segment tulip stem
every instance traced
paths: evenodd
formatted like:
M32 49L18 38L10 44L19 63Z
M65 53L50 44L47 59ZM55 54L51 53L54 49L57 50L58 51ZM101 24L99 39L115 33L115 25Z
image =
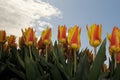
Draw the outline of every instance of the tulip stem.
M76 73L76 62L77 64L76 59L76 50L74 50L74 77Z
M30 57L32 60L32 57L31 46L29 46Z
M0 58L1 60L2 50L2 44L0 44Z
M117 64L116 63L116 52L114 55L114 60L115 60L114 64L114 68L116 68Z
M48 61L48 57L47 50L47 44L46 46L46 53L45 57L46 61Z
M3 49L3 44L0 43L0 58L1 60Z
M93 61L94 61L96 57L96 52L97 48L95 47L94 46L94 50Z

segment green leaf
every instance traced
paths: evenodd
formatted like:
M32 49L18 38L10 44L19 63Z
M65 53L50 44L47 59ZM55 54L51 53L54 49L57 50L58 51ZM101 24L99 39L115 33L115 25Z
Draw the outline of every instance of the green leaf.
M63 80L61 75L59 71L56 66L50 63L49 64L50 72L52 80Z
M28 51L29 53L28 48L25 48L25 63L26 71L27 79L30 80L40 80L40 76L41 78L39 70L37 66L37 63L35 61L34 62L32 58L27 55Z
M20 56L20 55L17 51L16 56L17 54L17 58L21 66L25 69L25 64L21 57Z
M90 66L88 60L87 56L84 52L84 56L81 56L80 59L77 69L76 76L75 75L75 80L87 80L87 78Z
M104 58L106 51L106 37L103 42L102 43L102 44L99 49L96 57L91 68L90 72L88 76L88 80L98 80L98 79L100 72L101 69L104 62Z
M67 74L65 69L63 65L57 62L56 65L59 70L61 74L64 78L65 80L69 80L70 78L71 77Z
M109 60L110 64L110 79L114 74L115 69L114 66L115 63L114 56L111 56L111 59L113 60Z
M109 74L109 72L101 72L100 77L99 75L99 80L100 80L103 79L101 80L105 79L106 80L108 78Z
M0 74L6 69L7 65L4 63L0 62Z
M32 56L33 54L34 60L38 60L39 59L39 55L36 48L37 47L31 46Z
M16 47L12 47L11 45L10 49L10 53L12 56L10 60L12 63L17 64L18 63L17 60L17 48Z
M70 77L72 77L73 65L73 60L69 59L68 58L67 68L67 72Z
M116 65L118 66L116 67L114 75L112 76L110 80L120 80L120 63Z
M64 55L63 48L59 45L57 45L56 41L53 49L53 57L54 55L56 65L62 76L63 77L65 78L63 79L69 80L70 78L70 72L68 70L67 65L65 61L64 57L63 53Z
M24 73L20 70L19 71L16 67L18 66L15 67L15 65L9 63L8 68L13 72L18 75L18 76L24 80L26 79L26 77Z

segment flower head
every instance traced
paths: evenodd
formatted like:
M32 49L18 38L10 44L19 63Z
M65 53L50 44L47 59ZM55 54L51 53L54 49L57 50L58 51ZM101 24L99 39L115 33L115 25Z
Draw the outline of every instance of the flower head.
M51 34L52 36L51 30L52 29L47 27L45 31L44 29L41 35L41 38L44 44L50 44L51 40Z
M65 25L63 26L58 26L58 38L59 42L64 43L66 43L66 31L67 29Z
M80 47L81 46L80 39L81 28L80 28L76 25L68 30L68 43L73 49L77 49L77 51Z
M112 33L113 34L107 34L108 39L110 43L109 48L109 50L112 54L113 52L116 53L120 52L120 29L119 31L118 27L114 27Z
M33 30L34 29L29 27L28 29L25 29L25 33L22 29L23 37L24 40L26 45L32 45L34 43L35 37L35 31Z
M88 24L86 27L88 32L89 42L91 46L95 47L99 46L102 40L101 40L102 26L103 25L100 25L92 24L91 27L88 28Z
M6 41L6 32L4 30L0 30L0 43L5 43Z
M14 35L10 35L9 37L8 35L7 42L8 40L8 45L11 46L15 46L16 48L17 45L15 41L16 41L16 37Z

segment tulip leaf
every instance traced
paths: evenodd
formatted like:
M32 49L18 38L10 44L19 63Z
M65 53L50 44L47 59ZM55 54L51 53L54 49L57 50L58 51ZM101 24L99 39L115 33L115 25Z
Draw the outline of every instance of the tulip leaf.
M34 59L37 60L39 59L39 55L36 48L33 46L31 46L31 49Z
M101 69L104 62L104 58L106 51L106 37L103 42L102 43L102 44L99 49L95 59L92 66L88 76L88 80L98 80L98 79L100 72Z
M80 57L80 59L78 65L76 74L75 79L76 80L87 80L87 76L89 71L90 66L88 60L87 56L84 52L84 55Z
M61 73L61 74L64 78L65 80L69 80L70 79L68 74L67 74L65 69L62 64L61 64L57 62L56 65Z
M6 68L8 66L4 63L0 62L0 75L2 71L3 72Z
M117 66L115 70L115 72L113 76L110 80L120 80L120 64L117 64Z
M73 60L69 59L68 58L67 67L67 71L69 72L67 72L70 77L72 77L73 65Z
M17 54L17 58L21 66L25 69L25 65L24 62L21 58L19 53L17 52L16 56Z
M10 47L11 49L10 48L12 56L11 58L11 62L15 64L18 64L17 59L18 61L17 56L17 52L18 52L16 47L11 47L13 46Z
M59 80L63 80L61 75L59 71L56 66L50 63L49 64L50 72L52 80L57 80L55 79Z
M26 71L27 79L30 80L40 80L40 74L39 70L37 66L37 64L32 58L27 55L27 52L29 52L27 48L25 48L25 63Z
M20 70L15 67L18 67L10 63L8 63L9 65L8 66L11 71L18 75L21 79L25 80L26 78L25 74Z
M99 75L99 80L104 79L106 80L109 76L109 72L101 72L100 77Z
M114 71L115 71L114 67L115 61L114 56L111 56L111 59L113 60L109 60L110 64L110 78L114 75Z

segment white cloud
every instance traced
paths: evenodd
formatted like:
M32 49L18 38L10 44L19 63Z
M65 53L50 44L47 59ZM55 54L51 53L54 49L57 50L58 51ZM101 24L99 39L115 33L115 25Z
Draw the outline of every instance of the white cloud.
M42 27L47 26L48 26L52 28L52 24L48 22L44 21L39 21L39 26L41 27L44 26Z
M24 28L28 26L33 26L35 21L36 20L40 20L40 18L43 18L50 19L52 16L61 17L61 11L57 8L46 2L40 1L42 0L39 0L39 2L32 0L0 0L0 29L5 29L8 35L9 34L13 34L17 36L20 36L21 34L21 28ZM43 26L47 25L51 27L53 26L48 22L42 21L39 22L42 22L38 24L41 26Z

